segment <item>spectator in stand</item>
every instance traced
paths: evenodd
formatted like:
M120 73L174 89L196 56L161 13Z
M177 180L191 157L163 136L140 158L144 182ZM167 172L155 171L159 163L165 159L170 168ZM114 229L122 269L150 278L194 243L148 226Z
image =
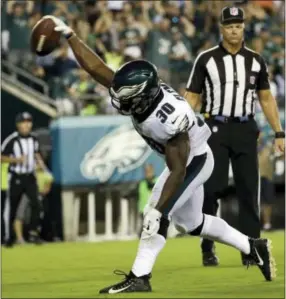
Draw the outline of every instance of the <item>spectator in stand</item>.
M178 26L180 19L181 12L180 9L179 3L176 2L178 1L167 1L164 3L163 1L163 6L165 13L164 15L170 20L170 23L172 27L174 26Z
M266 13L271 14L274 12L274 6L273 2L275 1L272 0L255 0L254 2L258 5L265 10Z
M167 18L159 15L155 18L157 25L154 29L149 31L145 46L146 50L146 56L147 60L153 63L157 66L159 75L162 80L167 83L170 83L171 79L169 55L171 50L172 38L170 30L170 20Z
M31 28L31 22L30 17L33 12L34 6L34 1L16 1L12 0L6 2L6 9L7 15L6 24L9 34L9 41L8 45L9 50L8 54L8 58L11 63L24 66L25 67L28 63L32 61L32 55L30 51L30 47L29 43Z
M85 2L84 0L83 9L82 7L83 14L86 18L86 20L88 23L90 27L94 27L93 26L95 22L99 16L99 11L97 5L98 4L96 1L92 0L86 0Z
M254 1L249 1L246 7L246 19L247 17L246 23L248 23L249 30L247 30L248 36L248 38L252 38L260 33L261 29L264 28L269 30L271 26L271 19L267 13L265 11L259 4Z
M69 47L65 44L63 44L60 48L53 53L54 58L55 58L54 67L55 71L54 74L59 77L61 77L63 76L70 71L78 68L78 65L75 60L70 58L69 55Z
M194 18L194 24L197 30L197 34L199 35L203 35L205 32L209 32L210 30L210 19L208 16L208 2L201 0L195 2L197 2L197 5L195 9Z
M72 84L68 90L69 94L72 98L78 98L83 95L93 91L95 87L96 83L94 80L91 80L90 75L82 69L79 69L77 72L77 77Z
M189 76L189 72L191 65L191 51L192 53L191 45L188 39L183 36L178 27L173 27L171 31L173 40L169 58L170 60L171 70L172 74L177 74L172 76L171 77L171 86L176 90L182 95L184 94L184 90Z
M112 40L111 31L113 19L112 14L107 8L108 7L104 6L101 9L101 14L100 16L95 23L93 32L96 33L96 37L100 39L105 48L106 49L110 50L111 48L111 42Z
M134 27L138 29L140 33L142 43L143 42L145 42L148 34L149 30L152 30L153 26L152 22L151 21L151 17L154 16L154 11L151 6L152 3L151 3L147 1L136 1L134 4L134 12L135 20Z
M121 48L128 53L131 53L131 57L135 59L139 59L142 58L142 41L140 31L134 26L135 24L135 20L134 16L130 14L130 15L125 17L124 20L124 28L120 33L120 40Z
M263 41L261 37L256 37L252 39L252 47L254 51L262 55L263 49L264 51L264 45Z
M213 47L214 45L214 44L207 34L206 33L205 40L203 40L200 48L198 49L197 54L201 54L200 53L209 49Z
M55 58L53 53L52 53L46 56L37 56L35 59L35 63L33 64L32 71L33 75L43 80L48 83L51 89L50 92L49 96L55 99L55 95L53 91L54 78L56 77L56 72L54 68L55 62Z
M85 116L96 115L98 110L97 104L96 103L92 97L87 95L91 94L90 95L94 94L95 89L96 85L96 82L90 78L89 74L84 71L83 69L79 69L78 72L78 77L73 83L68 90L69 96L78 104L80 112L80 115Z
M282 69L284 65L285 60L284 55L284 34L278 30L273 30L271 34L272 37L266 45L266 47L265 51L268 51L271 58L272 65L274 66L274 72L275 74L282 73Z
M104 57L104 53L108 52L104 44L98 35L97 35L95 26L93 26L89 33L87 37L87 42L90 48L92 49L102 58Z

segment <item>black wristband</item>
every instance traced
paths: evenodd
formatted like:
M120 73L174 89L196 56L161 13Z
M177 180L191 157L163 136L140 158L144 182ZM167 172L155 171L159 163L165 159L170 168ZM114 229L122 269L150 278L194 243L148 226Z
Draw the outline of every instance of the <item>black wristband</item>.
M72 32L66 35L65 36L66 39L68 39L73 36L74 32Z
M281 138L285 138L285 132L281 131L279 132L275 132L275 137L276 139Z

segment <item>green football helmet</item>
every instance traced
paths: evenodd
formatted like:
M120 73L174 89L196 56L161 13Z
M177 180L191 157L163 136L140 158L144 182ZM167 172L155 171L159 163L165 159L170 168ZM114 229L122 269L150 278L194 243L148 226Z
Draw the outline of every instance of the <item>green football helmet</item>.
M160 84L157 69L154 65L147 61L143 60L135 60L125 64L118 69L115 73L112 84L109 90L112 105L123 115L140 114L144 113L159 93L160 89Z

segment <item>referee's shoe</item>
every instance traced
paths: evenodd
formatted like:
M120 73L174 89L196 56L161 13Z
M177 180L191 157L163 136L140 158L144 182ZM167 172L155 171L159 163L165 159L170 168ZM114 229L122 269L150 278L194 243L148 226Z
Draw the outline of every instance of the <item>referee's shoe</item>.
M37 232L30 232L29 234L29 238L28 243L31 243L37 245L42 245L43 243L43 241ZM7 248L11 248L15 245L15 241L12 239L10 239L6 241L5 245Z
M219 258L215 255L216 254L212 251L208 252L203 252L203 266L207 267L211 267L218 266L219 264Z

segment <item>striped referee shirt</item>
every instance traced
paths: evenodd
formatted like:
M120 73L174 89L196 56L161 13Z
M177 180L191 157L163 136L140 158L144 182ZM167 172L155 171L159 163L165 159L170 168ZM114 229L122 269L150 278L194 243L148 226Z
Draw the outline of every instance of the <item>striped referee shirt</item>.
M266 90L270 89L267 67L262 57L257 53L248 48L243 45L237 54L230 54L223 46L221 42L219 45L199 54L195 61L188 81L186 90L193 93L202 94L202 106L201 113L207 113L211 115L216 115L236 117L251 115L255 115L255 107L254 103L256 98L256 92L259 90Z
M34 172L36 164L35 158L35 154L39 152L39 143L37 139L34 135L30 134L27 136L21 136L18 132L14 132L6 138L2 144L1 152L3 156L8 156L18 158L24 156L28 157L26 163L22 163L10 164L9 169L9 173L24 174L29 174Z

